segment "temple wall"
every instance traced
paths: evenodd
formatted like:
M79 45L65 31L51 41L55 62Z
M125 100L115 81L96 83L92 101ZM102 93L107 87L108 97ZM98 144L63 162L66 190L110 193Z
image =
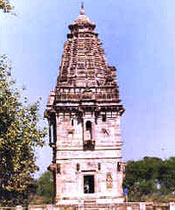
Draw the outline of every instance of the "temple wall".
M104 148L112 147L117 146L118 143L121 143L120 128L120 118L115 114L117 113L108 113L104 115L106 119L104 121L101 116L97 119L97 122L95 122L95 117L90 113L86 113L86 114L83 118L83 123L79 122L78 121L76 117L77 116L71 115L73 116L68 115L66 116L60 115L57 119L57 143L59 150L62 146L64 149L70 147L68 148L74 147L78 148L81 150L83 147L83 140L94 140L97 149L101 147ZM92 123L92 138L89 137L89 132L86 131L86 122L89 121Z
M117 171L117 163L115 159L102 159L104 160L96 159L75 159L75 155L72 156L72 161L68 160L60 160L56 162L60 164L60 173L57 173L56 178L57 186L57 190L56 192L58 200L63 199L63 200L68 198L70 199L74 199L78 200L78 197L85 199L87 196L87 194L84 194L84 175L94 175L94 193L89 195L89 196L98 198L105 197L113 196L114 197L118 196L122 196L122 190L121 192L122 187L123 173L122 171ZM79 153L76 151L77 155Z
M93 176L94 180L94 193L88 194L92 198L100 199L105 197L108 198L122 197L122 189L123 171L118 169L118 165L121 161L121 147L122 143L120 135L120 117L114 112L102 112L98 118L96 119L93 112L85 112L81 122L78 121L77 116L73 113L59 113L56 120L57 132L57 141L56 164L59 164L60 170L56 175L56 202L63 204L68 201L65 200L77 201L82 198L86 200L87 196L84 192L84 176ZM84 150L83 145L87 141L94 141L95 143L94 149L90 150ZM101 202L105 202L104 198Z

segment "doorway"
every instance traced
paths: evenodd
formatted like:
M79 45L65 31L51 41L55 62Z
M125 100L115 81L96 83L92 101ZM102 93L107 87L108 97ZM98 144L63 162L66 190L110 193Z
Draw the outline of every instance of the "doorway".
M84 193L86 194L90 193L94 193L94 175L85 175L84 178Z

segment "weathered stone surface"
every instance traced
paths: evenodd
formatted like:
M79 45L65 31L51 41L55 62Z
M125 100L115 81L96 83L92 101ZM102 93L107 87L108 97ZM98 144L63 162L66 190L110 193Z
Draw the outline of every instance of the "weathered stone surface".
M118 86L116 76L116 68L108 65L102 45L98 38L98 34L94 32L95 26L84 13L83 7L80 14L73 24L69 25L70 33L67 40L64 45L64 50L61 64L59 70L59 74L55 90L50 94L45 115L48 119L50 127L49 131L50 141L50 145L53 149L53 161L49 168L53 171L55 186L55 196L54 194L55 203L61 205L77 205L85 202L96 203L93 205L107 204L114 204L123 201L122 183L124 166L122 162L121 148L123 143L120 132L120 117L124 111L123 107L120 103Z
M135 202L129 202L114 204L98 204L94 201L88 201L88 200L83 203L79 203L78 205L47 205L29 206L29 210L64 210L68 209L77 210L154 210L152 209L161 210L171 210L172 206L173 206L174 209L174 203L161 203L157 204L152 202L141 202L143 203Z

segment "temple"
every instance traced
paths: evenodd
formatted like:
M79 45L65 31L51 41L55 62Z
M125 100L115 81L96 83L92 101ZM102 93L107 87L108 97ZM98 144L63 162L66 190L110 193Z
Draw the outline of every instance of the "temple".
M120 131L120 118L123 114L124 110L119 97L119 90L116 75L116 67L108 65L102 45L95 30L96 25L90 21L86 14L82 5L80 14L73 23L69 25L70 32L67 36L67 40L64 45L64 50L60 67L56 86L54 90L50 92L45 115L49 123L49 137L50 145L53 150L53 159L49 169L53 172L54 180L54 203L62 205L93 203L102 204L109 203L113 204L123 202L123 193L122 184L124 167L122 161L121 149L123 143Z

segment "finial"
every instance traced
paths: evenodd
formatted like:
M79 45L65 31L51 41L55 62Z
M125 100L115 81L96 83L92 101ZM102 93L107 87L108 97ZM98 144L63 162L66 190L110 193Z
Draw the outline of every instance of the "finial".
M85 15L84 4L84 2L81 2L81 6L80 15Z

